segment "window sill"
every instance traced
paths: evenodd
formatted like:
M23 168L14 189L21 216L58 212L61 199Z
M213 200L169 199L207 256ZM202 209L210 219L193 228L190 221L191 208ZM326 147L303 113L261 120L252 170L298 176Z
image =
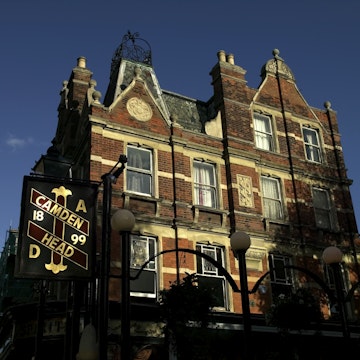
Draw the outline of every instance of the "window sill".
M218 226L224 228L227 224L227 220L229 212L225 210L218 209L199 205L193 205L192 209L193 211L193 219L194 223L198 224L201 223L205 223L208 225L214 226Z
M160 205L161 199L156 198L145 194L141 194L126 192L123 193L124 201L124 206L126 209L130 209L135 213L141 213L152 214L152 216L158 217L160 212Z

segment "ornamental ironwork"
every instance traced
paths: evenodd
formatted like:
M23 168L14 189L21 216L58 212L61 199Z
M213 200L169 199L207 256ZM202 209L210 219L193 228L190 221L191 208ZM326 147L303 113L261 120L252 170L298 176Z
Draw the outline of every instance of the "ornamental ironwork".
M136 62L140 62L148 65L152 65L152 60L151 47L147 41L139 37L139 32L131 33L129 30L123 37L120 46L116 50L112 58L111 73L118 68L121 59L126 59L131 60Z

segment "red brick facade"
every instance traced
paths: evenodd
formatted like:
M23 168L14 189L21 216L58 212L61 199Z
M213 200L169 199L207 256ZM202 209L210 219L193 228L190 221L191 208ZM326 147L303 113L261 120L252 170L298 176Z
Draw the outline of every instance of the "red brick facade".
M152 157L151 194L139 194L127 188L128 173L126 169L113 186L113 209L125 207L133 212L137 223L132 233L157 238L157 252L178 248L195 249L198 243L220 246L224 252L224 266L235 280L239 281L238 265L230 248L229 236L235 231L246 231L250 236L253 244L247 253L248 279L250 290L262 274L270 270L269 253L289 257L292 264L309 269L324 279L321 257L323 249L334 244L343 250L348 286L358 281L359 250L354 242L357 230L350 192L351 181L347 177L335 113L328 103L326 109L317 109L308 104L299 90L290 69L276 53L262 68L262 82L256 90L247 86L244 69L230 61L223 52L219 52L219 60L211 71L214 92L212 98L205 103L164 91L156 91L158 83L148 75L155 74L151 66L122 59L121 64L127 69L135 69L125 87L105 105L101 103L90 86L91 72L85 67L78 66L74 68L68 84L68 105L76 101L80 106L73 108L69 105L59 109L59 122L57 139L63 154L75 161L74 176L97 181L115 165L120 154L127 154L128 145L149 150ZM157 257L157 289L167 288L177 277L196 272L196 255L180 252L177 260L174 252ZM215 168L216 207L195 204L194 161L210 164ZM262 177L275 180L279 187L279 200L281 204L281 219L266 218L264 206L264 189L261 182ZM331 223L328 228L319 228L315 215L313 188L326 191L329 196ZM268 151L256 145L254 113L265 115L271 123L272 150ZM263 283L269 289L265 294L255 293L250 296L252 314L263 314L271 304L272 288L269 275ZM321 161L311 161L307 159L303 128L318 136ZM120 273L120 251L118 234L112 233L111 273ZM228 300L227 308L219 311L242 313L239 294L233 293L227 284ZM311 279L294 270L294 286L318 287ZM110 300L119 300L120 279L111 280ZM352 318L358 317L356 306L358 299L356 294L353 300ZM102 199L99 193L99 226L101 222ZM329 309L324 307L325 316L329 316ZM111 89L123 84L118 81Z

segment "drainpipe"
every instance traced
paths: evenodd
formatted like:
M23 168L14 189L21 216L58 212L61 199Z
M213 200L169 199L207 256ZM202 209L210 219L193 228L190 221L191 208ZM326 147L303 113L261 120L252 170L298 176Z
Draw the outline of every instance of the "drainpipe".
M278 56L279 52L276 48L273 52L276 68L276 76L279 92L279 97L281 106L281 110L284 126L286 137L286 142L288 151L289 159L290 171L292 183L293 190L295 199L296 212L299 226L300 238L300 243L302 248L304 248L305 244L303 233L301 217L300 209L299 207L297 191L295 179L293 162L292 155L291 146L288 129L285 112L285 110L282 93L281 83L279 73L279 66L278 61L283 59Z
M180 270L179 247L178 227L177 222L177 202L176 179L176 165L175 156L174 133L174 128L176 125L176 117L172 115L171 120L171 133L170 142L172 158L172 168L173 190L173 206L174 210L173 223L173 227L175 235L175 245L176 267L176 280L177 284L180 284Z
M335 160L337 169L338 176L340 180L340 185L342 190L341 192L343 199L343 203L346 204L346 198L345 193L343 188L344 180L342 175L339 154L336 147L335 135L332 124L331 114L330 109L331 111L331 104L328 100L324 104L326 109L326 113L331 134L332 143L334 151ZM354 239L355 233L352 232L351 225L348 212L346 210L346 216L348 231L350 234L350 241L351 249L354 258L358 279L360 279L360 270L359 263L357 257L356 248L354 243Z

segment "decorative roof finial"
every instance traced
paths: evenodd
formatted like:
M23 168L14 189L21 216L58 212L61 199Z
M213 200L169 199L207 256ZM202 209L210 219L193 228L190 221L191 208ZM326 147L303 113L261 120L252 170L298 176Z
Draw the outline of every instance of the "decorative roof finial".
M112 58L111 73L118 68L121 59L128 59L137 62L143 63L148 65L152 65L152 58L151 47L147 41L139 37L139 32L131 33L129 30L126 35L123 36L122 41L120 45L116 50Z
M284 61L283 60L280 56L279 57L280 51L278 49L274 49L272 53L275 59L280 60Z
M331 105L330 101L325 101L324 106L327 110L330 110L331 109Z

